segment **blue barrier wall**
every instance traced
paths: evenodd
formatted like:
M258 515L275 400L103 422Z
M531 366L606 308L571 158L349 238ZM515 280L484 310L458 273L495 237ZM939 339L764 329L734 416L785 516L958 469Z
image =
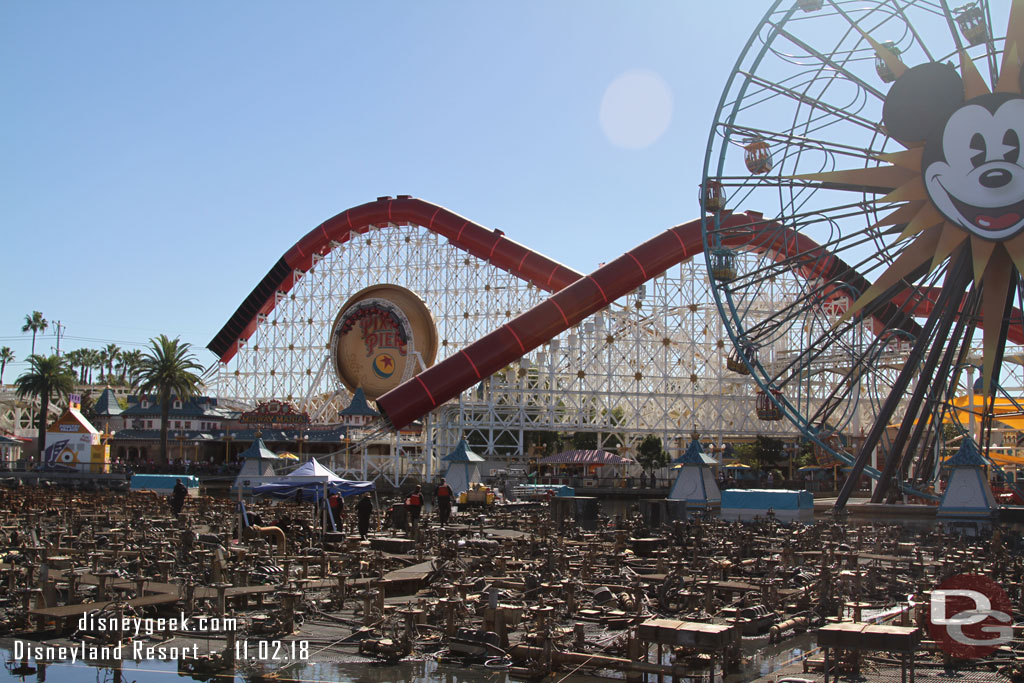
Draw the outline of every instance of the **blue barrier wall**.
M813 509L813 495L810 491L739 489L728 489L721 492L721 506L723 510L729 508L766 510L770 508L776 511L783 510L794 510Z
M171 493L178 479L189 489L191 494L193 488L197 493L200 483L199 478L193 475L179 475L169 474L165 475L157 474L133 474L130 481L130 490L142 490L146 489L161 492Z

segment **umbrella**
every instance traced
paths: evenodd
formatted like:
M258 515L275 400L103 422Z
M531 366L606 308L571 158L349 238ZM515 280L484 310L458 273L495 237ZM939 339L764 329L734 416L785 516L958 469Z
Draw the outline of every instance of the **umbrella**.
M293 460L299 460L298 456L292 453L288 452L278 453L278 458Z

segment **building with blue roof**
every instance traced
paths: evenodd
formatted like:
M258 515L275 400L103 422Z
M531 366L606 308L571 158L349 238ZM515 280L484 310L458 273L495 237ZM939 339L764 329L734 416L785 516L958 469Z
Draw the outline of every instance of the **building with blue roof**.
M381 417L379 412L370 407L365 395L364 390L360 387L355 390L350 404L339 412L339 416L341 424L349 426L365 426L377 420Z

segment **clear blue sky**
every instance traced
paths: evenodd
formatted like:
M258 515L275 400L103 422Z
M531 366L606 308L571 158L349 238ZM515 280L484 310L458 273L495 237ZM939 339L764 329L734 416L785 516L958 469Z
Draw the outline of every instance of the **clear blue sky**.
M741 48L770 3L767 1L606 0L504 2L0 1L0 221L3 227L0 345L11 346L19 361L3 377L9 383L23 370L31 335L20 333L25 314L38 309L50 321L62 320L68 337L61 348L100 347L110 340L127 347L161 333L182 337L205 364L215 359L204 347L272 265L296 240L331 215L383 195L411 194L443 205L585 273L674 224L693 218L707 135L722 86ZM608 96L629 91L628 84L664 84L650 93L638 131L615 125L623 113ZM52 329L36 343L46 353L54 346Z

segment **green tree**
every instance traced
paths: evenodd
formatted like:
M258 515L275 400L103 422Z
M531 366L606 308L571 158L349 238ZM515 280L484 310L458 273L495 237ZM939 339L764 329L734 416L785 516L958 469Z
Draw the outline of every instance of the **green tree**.
M35 345L37 333L45 331L48 326L48 322L39 311L34 311L30 314L26 314L25 319L25 323L22 328L23 333L32 331L32 348L31 353L35 356Z
M77 355L77 365L79 365L79 380L81 384L88 384L90 380L90 374L91 374L93 350L86 348L76 349Z
M665 466L668 464L668 454L663 448L662 440L654 434L648 434L643 440L638 448L638 452L636 460L641 466L645 472L652 471Z
M572 434L572 445L577 450L615 449L620 445L621 441L618 435L613 432L609 434L601 441L601 435L607 432L599 431L579 431ZM620 407L615 407L610 410L602 409L599 414L606 419L612 430L624 421L624 410ZM594 414L593 407L590 414ZM600 430L600 426L595 429Z
M109 384L113 375L113 370L115 362L118 360L121 349L115 344L110 342L101 352L106 369L107 369L106 380Z
M754 455L758 462L758 466L761 470L766 471L776 468L785 458L785 444L779 439L759 434L757 438L754 442Z
M99 424L98 416L95 410L96 401L93 397L93 391L87 389L81 393L80 411L86 419L95 424Z
M798 469L807 466L811 466L815 464L814 449L814 443L806 439L799 442L799 448L794 459L794 469Z
M754 443L742 443L734 445L731 455L741 463L755 468L757 464L755 453L755 447Z
M81 368L82 364L83 356L81 349L76 349L65 352L63 356L70 370L77 373L79 383L84 383L84 379L82 377L82 372Z
M4 345L0 350L0 385L3 385L3 375L7 364L12 363L16 359L12 349Z
M29 369L15 380L16 392L19 397L37 397L40 402L38 430L38 446L41 458L44 450L48 408L52 398L64 398L74 389L74 376L63 359L57 355L45 356L31 355L28 359Z
M93 371L98 369L101 374L105 362L100 351L96 349L83 349L84 361L87 370L86 379L88 384L93 384Z
M749 449L743 449L743 454L739 455L740 460L762 471L766 471L779 467L781 461L785 458L784 443L780 439L758 435ZM741 451L741 447L736 450Z
M572 442L574 450L597 450L598 446L598 433L591 431L582 431L573 433L572 438Z
M141 394L154 394L159 402L161 411L160 440L161 457L164 462L168 462L168 438L169 416L172 396L184 401L199 394L202 378L195 372L203 369L190 351L191 345L181 341L176 336L173 340L162 334L158 337L150 340L150 346L143 355L139 366L131 381Z
M118 366L119 382L123 384L130 380L127 379L135 376L142 359L142 352L138 350L133 350L129 351L122 351L119 355Z

